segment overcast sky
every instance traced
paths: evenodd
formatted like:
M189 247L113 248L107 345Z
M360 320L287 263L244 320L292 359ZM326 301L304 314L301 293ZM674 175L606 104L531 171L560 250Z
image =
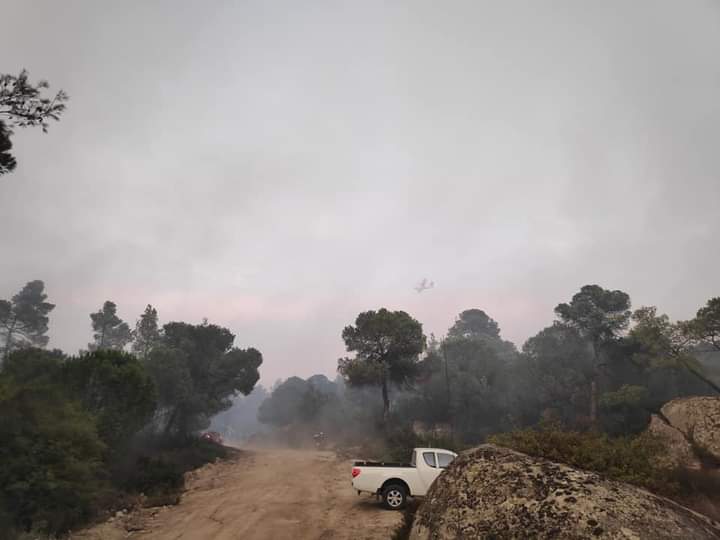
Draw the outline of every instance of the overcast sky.
M56 309L51 313L51 346L74 352L91 340L89 313L111 298L131 325L149 302L158 308L161 320L209 321L230 327L239 347L254 346L263 352L262 382L295 374L334 373L337 358L345 352L339 333L361 311L382 307L405 310L423 322L426 333L443 334L459 311L473 306L486 310L517 345L553 321L553 307L589 282L630 293L634 306L653 304L674 318L689 318L709 297L720 295L720 6L717 0L576 1L339 1L127 2L2 0L0 72L17 73L22 67L70 94L69 110L49 134L19 130L13 139L18 171L0 178L0 298L9 298L30 279L43 279ZM437 286L419 295L412 289L425 276Z

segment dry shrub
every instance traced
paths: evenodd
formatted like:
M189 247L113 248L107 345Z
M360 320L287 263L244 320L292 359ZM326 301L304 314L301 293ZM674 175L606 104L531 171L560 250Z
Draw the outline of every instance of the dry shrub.
M664 447L658 439L648 435L617 437L611 437L604 433L592 431L566 431L556 426L544 426L538 429L526 429L490 436L489 442L514 449L523 453L567 464L579 468L599 473L609 478L640 486L655 492L669 495L677 493L679 488L671 472L657 465L656 457L664 452Z

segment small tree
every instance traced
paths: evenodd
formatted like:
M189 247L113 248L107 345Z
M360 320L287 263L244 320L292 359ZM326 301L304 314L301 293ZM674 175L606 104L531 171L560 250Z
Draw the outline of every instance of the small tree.
M576 328L592 345L594 361L594 368L590 391L590 420L593 425L597 425L597 417L598 395L597 384L600 368L600 355L602 346L613 339L622 331L628 327L631 313L629 296L621 290L607 290L597 285L587 285L582 287L580 291L574 295L570 303L562 303L555 308L555 312L563 323Z
M128 325L117 316L117 308L116 304L110 301L106 301L100 311L90 314L92 325L94 342L88 345L89 351L104 350L122 350L132 339L133 335Z
M34 85L28 81L28 72L24 70L18 75L0 74L0 175L10 172L16 167L16 161L9 152L12 146L10 139L13 127L27 127L40 126L43 132L47 132L48 120L58 120L65 109L68 96L61 90L52 97L44 97L41 92L50 87L46 81L41 81Z
M161 334L158 324L158 317L157 310L150 305L147 305L146 309L137 322L134 334L134 341L132 347L133 352L141 359L145 359L154 346L160 342Z
M46 302L47 296L44 292L44 283L40 280L35 280L27 283L20 292L15 295L10 301L0 299L0 336L3 340L3 351L2 358L6 358L11 351L24 347L45 347L49 339L46 335L49 321L48 314L54 309L55 305Z
M389 391L389 383L406 384L416 375L418 368L418 355L425 349L426 339L422 331L422 324L403 311L389 311L384 308L377 311L369 311L358 314L354 326L346 326L341 334L349 352L355 352L357 356L353 359L346 358L339 360L338 370L350 385L374 384L381 387L383 403L383 423L387 423L390 408Z

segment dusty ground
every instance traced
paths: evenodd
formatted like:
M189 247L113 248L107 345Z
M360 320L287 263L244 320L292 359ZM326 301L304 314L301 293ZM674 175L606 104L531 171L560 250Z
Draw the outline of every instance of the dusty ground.
M401 519L400 513L383 510L373 498L357 495L350 486L350 461L336 459L334 453L303 450L262 450L251 451L239 459L208 465L192 473L187 485L188 489L177 506L141 510L133 514L120 516L109 522L72 536L74 540L117 540L124 538L163 540L227 540L234 539L253 540L266 539L279 540L334 539L373 540L388 539Z

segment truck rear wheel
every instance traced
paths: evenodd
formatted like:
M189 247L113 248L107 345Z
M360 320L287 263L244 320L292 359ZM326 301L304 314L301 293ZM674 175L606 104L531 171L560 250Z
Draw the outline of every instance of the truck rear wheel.
M383 504L387 509L398 510L402 509L406 505L407 499L407 493L404 486L397 484L393 484L386 486L382 493Z

